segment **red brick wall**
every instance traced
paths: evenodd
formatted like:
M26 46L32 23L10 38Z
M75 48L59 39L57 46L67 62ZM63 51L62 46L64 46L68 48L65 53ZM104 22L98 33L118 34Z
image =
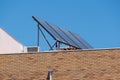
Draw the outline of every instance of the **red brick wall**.
M72 51L66 52L68 51L62 52L36 53L28 53L30 54L25 53L17 54L10 54L6 55L1 54L0 57L0 80L45 80L47 77L47 73L50 68L53 69L53 80L120 80L120 49L109 49L107 50L92 50L76 51Z

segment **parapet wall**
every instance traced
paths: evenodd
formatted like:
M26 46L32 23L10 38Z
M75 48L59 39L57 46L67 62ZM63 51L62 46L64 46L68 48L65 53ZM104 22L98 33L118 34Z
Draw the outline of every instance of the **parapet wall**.
M54 70L53 71L53 76L52 74L53 80L120 80L120 49L107 49L105 50L91 50L73 51L54 52L34 53L30 53L12 54L1 54L0 57L0 80L46 80L48 71L50 69Z

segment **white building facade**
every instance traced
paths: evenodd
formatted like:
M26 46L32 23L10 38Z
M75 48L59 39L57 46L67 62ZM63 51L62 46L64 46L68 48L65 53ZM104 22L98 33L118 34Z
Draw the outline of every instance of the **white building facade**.
M0 54L11 53L20 53L24 52L24 46L16 40L5 31L1 28L0 29Z

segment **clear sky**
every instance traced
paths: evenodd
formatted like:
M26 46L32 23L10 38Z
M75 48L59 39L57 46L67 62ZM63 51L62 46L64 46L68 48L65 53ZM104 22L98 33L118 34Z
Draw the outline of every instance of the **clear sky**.
M35 46L37 41L37 27L36 29L37 24L32 18L32 16L35 16L54 24L78 34L84 39L91 45L95 48L107 48L120 47L120 0L0 0L0 26L10 34L21 43L24 45L29 46ZM45 41L41 39L40 42L42 46L43 50L47 48L47 44L46 46L42 43L45 43Z

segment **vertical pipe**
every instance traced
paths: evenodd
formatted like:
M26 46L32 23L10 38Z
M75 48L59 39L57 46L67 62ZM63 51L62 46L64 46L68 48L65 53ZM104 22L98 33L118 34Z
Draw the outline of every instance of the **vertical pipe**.
M47 79L48 80L52 80L52 72L51 68L48 72Z
M50 79L48 80L52 80L52 70L49 70Z
M37 27L38 28L37 39L37 46L39 46L39 23Z

